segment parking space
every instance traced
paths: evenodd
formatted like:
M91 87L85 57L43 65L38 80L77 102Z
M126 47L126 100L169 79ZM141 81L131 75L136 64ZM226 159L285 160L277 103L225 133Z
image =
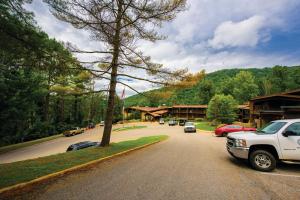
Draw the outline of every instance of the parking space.
M112 138L113 141L120 141L143 136L165 134L171 136L168 140L150 147L100 164L89 170L69 175L63 178L52 182L51 184L37 188L29 194L24 194L26 198L29 195L34 199L58 199L63 196L66 199L96 199L100 196L104 199L112 200L117 199L238 199L298 199L300 195L300 165L292 164L279 164L277 169L270 173L263 173L251 169L246 161L237 160L229 155L226 149L226 138L222 137L215 137L212 132L197 130L197 133L184 133L183 127L179 126L158 125L157 123L147 123L148 128L113 133ZM97 131L96 135L101 136ZM52 141L53 146L56 142ZM85 136L83 133L81 137Z

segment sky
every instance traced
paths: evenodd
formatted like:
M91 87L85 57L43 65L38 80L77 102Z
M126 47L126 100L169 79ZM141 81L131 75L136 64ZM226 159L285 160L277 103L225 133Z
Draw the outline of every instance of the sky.
M193 73L204 69L207 73L223 69L236 68L254 68L271 67L275 65L280 65L291 66L300 64L300 15L300 0L201 0L188 0L187 5L188 9L178 15L176 19L163 25L158 31L167 37L167 39L153 43L146 41L141 41L139 45L140 49L147 55L151 56L152 60L158 63L162 63L165 67L174 68L179 68L186 67ZM70 25L55 18L50 12L48 7L40 0L34 0L32 4L26 5L26 8L34 13L36 21L43 31L60 41L70 42L82 49L87 50L93 50L98 49L102 45L91 39L88 32L81 30L77 30ZM150 90L153 86L147 82L128 80L127 83L140 91ZM91 57L81 55L77 55L80 60L91 60ZM96 82L96 88L104 88L106 83L100 82ZM126 97L135 94L132 90L126 89ZM119 85L116 90L120 96L123 86Z

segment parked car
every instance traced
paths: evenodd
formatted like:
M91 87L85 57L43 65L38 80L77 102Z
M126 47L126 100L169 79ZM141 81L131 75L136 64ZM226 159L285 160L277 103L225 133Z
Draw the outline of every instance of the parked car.
M179 119L179 124L180 126L184 126L187 121L187 119Z
M100 126L104 126L104 121L101 121L100 124Z
M186 133L191 132L196 133L196 128L193 122L186 122L184 126L184 132Z
M300 119L278 120L270 122L266 127L262 129L255 132L243 132L243 134L238 133L230 133L227 138L227 149L230 154L234 157L242 159L247 159L253 168L257 170L266 172L271 171L275 168L278 161L300 161Z
M165 123L163 118L160 118L159 123L159 124L163 125Z
M225 125L215 129L215 135L218 136L227 136L228 133L244 131L256 131L256 128L248 128L238 125L234 125L230 124L232 125Z
M83 133L84 131L84 129L79 127L75 127L74 129L65 131L63 134L64 136L69 137L67 136L72 136Z
M169 126L173 126L177 125L177 124L176 120L171 119L173 120L169 120L168 124Z
M73 144L68 147L66 151L68 152L69 151L74 151L90 147L95 146L96 146L100 143L97 142L85 141L83 142L81 142Z
M89 123L87 127L87 129L91 129L95 128L95 124L93 123Z

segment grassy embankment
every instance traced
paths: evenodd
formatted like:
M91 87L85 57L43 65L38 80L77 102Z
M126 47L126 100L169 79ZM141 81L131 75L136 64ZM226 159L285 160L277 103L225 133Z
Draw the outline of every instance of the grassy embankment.
M199 122L195 123L197 129L208 131L214 131L216 127L217 126L214 126L210 125L210 122Z
M127 126L113 129L113 131L123 131L137 129L147 128L147 126L137 126L133 125L135 126Z
M57 134L59 135L55 135L39 139L26 142L16 144L0 147L0 154L1 154L11 151L16 150L20 148L22 148L36 144L37 144L48 141L55 139L56 139L63 136L62 134Z
M118 153L145 145L164 140L168 138L168 136L164 135L144 137L135 140L125 141L117 143L113 143L108 147L93 147L72 152L58 154L39 158L11 163L5 164L0 164L0 188L6 187L20 183L26 182L46 175L57 172L79 165L95 160L110 156Z

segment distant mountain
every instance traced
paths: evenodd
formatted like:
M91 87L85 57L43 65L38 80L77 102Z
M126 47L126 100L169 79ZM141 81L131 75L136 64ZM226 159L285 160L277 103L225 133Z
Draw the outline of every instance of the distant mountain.
M199 104L208 103L207 95L209 99L214 93L225 93L224 85L235 77L239 72L244 71L251 72L254 78L255 82L259 86L259 91L258 95L265 95L269 93L273 93L300 88L300 66L286 67L276 66L271 68L259 68L237 69L225 69L206 74L205 78L199 81L199 83L189 88L180 89L172 88L163 88L148 91L141 94L134 95L126 98L125 103L126 107L131 106L157 106L165 104L165 105L182 104ZM207 93L209 88L209 94L203 96L203 93ZM206 81L207 85L200 84L204 81ZM228 88L228 93L231 93L230 88Z

